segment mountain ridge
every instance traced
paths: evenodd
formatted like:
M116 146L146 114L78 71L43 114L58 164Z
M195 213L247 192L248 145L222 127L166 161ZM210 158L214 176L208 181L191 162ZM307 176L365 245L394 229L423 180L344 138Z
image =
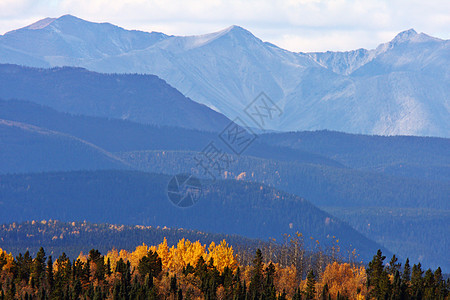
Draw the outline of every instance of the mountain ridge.
M238 116L245 121L252 122L243 111L261 91L265 92L284 112L280 117L266 124L265 129L282 131L327 129L352 133L391 135L411 135L449 137L450 127L447 121L450 113L449 92L445 87L449 85L450 42L410 30L403 31L390 41L370 50L362 49L346 52L296 53L285 50L261 40L242 27L232 26L214 33L196 36L169 36L164 34L129 31L107 23L92 23L70 16L64 16L53 21L41 29L12 31L0 37L0 62L15 63L40 67L61 66L76 66L103 73L130 73L155 74L196 102L204 104L232 119Z
M67 67L46 69L27 67L9 64L0 64L0 98L9 99L19 99L31 101L48 106L60 111L69 113L129 120L146 124L151 124L163 126L174 126L218 132L224 129L231 121L219 113L186 97L163 80L153 75L125 74L101 74L77 67Z

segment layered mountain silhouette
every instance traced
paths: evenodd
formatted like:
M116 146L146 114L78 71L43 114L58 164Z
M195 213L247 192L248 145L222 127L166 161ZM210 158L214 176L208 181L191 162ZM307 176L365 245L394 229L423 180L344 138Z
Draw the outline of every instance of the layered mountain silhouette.
M224 116L205 106L197 103L185 97L178 91L156 76L152 75L124 74L103 74L87 71L86 69L66 67L62 68L40 69L22 67L15 65L0 65L0 98L7 99L22 99L49 106L62 112L135 121L145 124L151 124L161 126L172 126L218 132L224 129L231 121Z

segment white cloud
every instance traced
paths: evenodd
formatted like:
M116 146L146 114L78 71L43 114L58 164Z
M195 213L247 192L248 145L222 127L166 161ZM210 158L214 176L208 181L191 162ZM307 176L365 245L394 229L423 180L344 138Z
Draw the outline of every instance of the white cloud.
M294 51L348 50L361 47L373 48L378 44L386 41L400 31L411 28L442 38L450 38L450 0L430 0L426 1L410 0L286 0L122 0L0 0L0 33L25 26L44 17L56 17L69 13L84 19L97 22L109 22L128 29L152 30L178 35L200 34L218 30L233 24L243 26L262 39Z

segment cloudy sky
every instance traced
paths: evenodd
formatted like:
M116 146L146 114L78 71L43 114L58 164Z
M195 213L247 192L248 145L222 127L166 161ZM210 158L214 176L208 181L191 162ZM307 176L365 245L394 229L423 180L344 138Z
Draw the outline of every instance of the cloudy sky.
M380 43L390 40L399 32L411 28L430 35L446 39L450 39L450 0L444 0L303 0L0 0L0 34L25 26L45 17L58 17L65 14L71 14L89 21L100 22L109 22L127 29L137 29L147 31L157 31L175 35L193 35L217 31L231 25L239 25L249 30L261 39L293 51L310 51L347 50L359 48L374 48Z

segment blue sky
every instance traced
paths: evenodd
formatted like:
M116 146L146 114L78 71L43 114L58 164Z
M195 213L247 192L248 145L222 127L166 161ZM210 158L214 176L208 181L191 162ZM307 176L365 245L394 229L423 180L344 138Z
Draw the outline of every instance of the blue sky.
M392 0L381 1L370 0L362 1L338 0L161 0L0 0L0 34L25 26L45 17L58 17L68 13L87 20L97 22L109 22L128 29L137 29L147 31L160 31L167 34L182 35L202 34L219 30L232 25L239 25L249 30L261 39L293 51L306 51L349 50L359 48L374 48L380 43L390 40L399 32L410 28L444 39L450 38L450 0Z

